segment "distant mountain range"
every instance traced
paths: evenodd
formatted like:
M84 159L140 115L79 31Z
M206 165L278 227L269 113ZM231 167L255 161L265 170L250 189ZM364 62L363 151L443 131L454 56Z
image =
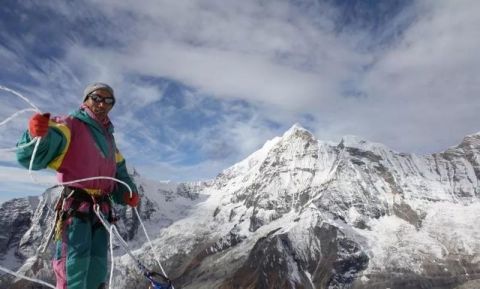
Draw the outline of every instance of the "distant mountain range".
M398 289L415 288L480 288L480 134L467 135L460 144L443 152L425 156L395 152L383 145L352 137L345 137L337 144L319 141L308 131L297 124L282 136L272 139L246 159L223 171L213 180L195 183L162 183L144 179L136 171L132 172L143 198L139 209L166 271L177 289L212 289L255 288L259 289L382 288ZM0 264L53 283L49 257L31 258L45 239L52 217L48 209L59 189L51 189L38 198L17 199L2 203L0 213ZM119 227L137 256L149 266L159 269L130 209L118 208L117 212L122 218ZM114 288L147 288L147 284L128 256L117 246L115 263ZM0 279L0 288L41 288L31 283L4 276Z

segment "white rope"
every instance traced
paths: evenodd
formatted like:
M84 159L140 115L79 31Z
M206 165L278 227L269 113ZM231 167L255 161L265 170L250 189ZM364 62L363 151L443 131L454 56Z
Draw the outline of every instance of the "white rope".
M12 115L1 122L0 121L0 126L4 125L19 115L26 112L34 112L41 113L41 111L29 100L25 97L19 93L15 91L0 85L0 89L3 90L10 92L18 96L24 100L33 107L24 109L21 110L16 112ZM34 138L27 144L21 146L9 148L4 148L0 149L0 151L5 151L7 152L12 151L16 151L17 149L24 148L29 146L37 141L37 138Z
M155 260L159 266L164 276L168 277L162 265L151 240L144 224L136 207L133 207L133 209L145 235L150 248L151 248L153 256ZM76 180L68 182L61 183L58 185L66 185L86 181L100 179L106 179L115 181L120 183L126 186L128 190L131 198L133 196L133 192L131 188L127 183L112 177L101 176L97 177L93 177ZM118 229L113 225L117 236L123 243L124 245L128 247L128 245L123 239L119 233L118 235ZM125 248L127 252L131 257L135 259L133 255ZM110 231L109 225L104 224L105 228ZM113 274L113 265L110 273ZM174 289L173 284L171 289ZM110 250L113 252L113 249ZM112 259L113 261L113 254Z
M100 214L94 208L95 213L103 225L110 235L110 245L111 263L111 267L109 281L109 288L112 289L114 268L113 242L112 232L114 232L116 237L120 242L122 246L130 257L136 262L136 258L133 254L128 248L128 244L121 236L117 228L114 224L108 225ZM148 234L145 226L136 207L132 207L135 213L146 237L149 245L151 249L155 260L159 266L164 276L168 277L153 246L153 244ZM85 178L67 182L56 184L65 186L65 185L87 181L101 179L105 179L114 181L122 184L126 186L128 190L131 198L133 196L133 192L131 188L127 183L116 178L104 176L100 176L98 177L93 177ZM173 283L171 288L174 289Z
M103 217L98 204L97 203L94 207L94 212L102 224L109 233L110 235L110 244L111 264L111 268L109 280L109 288L112 289L113 287L114 266L113 243L113 238L114 234L120 242L121 245L128 255L136 262L137 262L137 258L135 257L131 251L128 246L128 244L122 237L119 232L117 228L114 224L108 224Z
M1 122L0 121L0 126L5 124L12 120L14 118L22 113L27 112L39 112L35 109L33 108L27 108L16 112L12 115L6 119Z
M28 108L18 111L6 119L0 122L0 126L4 125L19 115L26 112L33 112L42 113L30 100L19 93L15 91L4 86L0 85L0 90L4 90L13 94L19 97L29 104L33 108ZM50 288L57 289L54 285L50 284L38 279L29 277L12 271L4 267L0 266L0 270L4 272L12 275L18 278L27 280L36 283L46 286ZM40 139L41 138L35 137L29 143L15 147L11 148L4 148L0 149L0 151L5 151L7 152L25 148L34 144L36 144L35 149L35 153L39 143ZM30 167L30 175L34 181L33 175L31 173L31 167L33 162L31 162Z
M126 251L134 261L138 262L134 255L128 248L128 244L121 236L117 228L114 224L108 225L100 214L97 204L97 209L93 209L104 227L108 230L110 237L111 270L109 280L109 288L112 288L113 282L114 263L113 248L113 232L115 235L123 246ZM132 207L135 213L146 237L155 259L159 266L164 276L168 278L158 256L157 255L146 229L144 223L143 223L136 207ZM118 182L126 186L127 187L131 198L133 196L133 192L130 186L125 182L112 177L103 176L93 177L55 184L64 186L70 184L99 179L106 179ZM33 182L38 183L34 177L32 172L34 159L42 137L36 137L27 144L14 148L16 149L24 148L34 144L35 145L29 165L29 173ZM19 93L13 90L0 85L0 88L16 95L24 100L32 106L32 109L25 109L16 113L0 124L2 125L21 113L28 111L34 111L40 113L41 112L30 100ZM0 270L4 271L15 276L34 282L42 284L54 289L55 287L38 279L30 278L16 273L0 266ZM174 289L173 284L170 286Z
M41 284L50 288L56 289L57 288L53 285L38 279L32 278L12 271L8 269L1 266L0 265L0 270L12 275L18 278L23 279L36 283Z
M33 166L36 154L40 143L42 138L40 137L38 137L35 144L34 148L29 165L29 169L28 170L31 180L35 183L39 183L35 177L33 173Z
M39 110L30 100L14 90L13 90L2 85L0 85L0 90L4 90L13 94L19 97L29 104L32 108L39 112L40 112L40 108Z
M10 148L2 148L1 147L0 152L11 152L16 151L16 150L25 148L34 144L38 139L38 137L34 137L29 143L25 144Z
M113 231L115 227L112 225L108 231L109 231L109 236L110 254L111 264L109 280L109 287L111 288L113 285L114 267L114 262L113 243L114 240L113 235ZM102 223L103 225L103 222Z
M134 210L135 214L136 212L137 218L140 220L140 224L144 232L147 239L149 245L152 251L155 260L159 266L164 276L168 277L163 267L157 254L156 255L156 250L154 249L152 241L150 239L146 229L141 219L137 209L135 207ZM172 285L172 289L174 289L173 284Z
M132 191L129 185L125 182L113 177L103 176L99 176L97 177L90 177L76 180L65 182L64 182L57 184L63 186L71 184L83 182L93 180L103 179L110 180L120 183L126 186L129 191L131 197L132 195Z

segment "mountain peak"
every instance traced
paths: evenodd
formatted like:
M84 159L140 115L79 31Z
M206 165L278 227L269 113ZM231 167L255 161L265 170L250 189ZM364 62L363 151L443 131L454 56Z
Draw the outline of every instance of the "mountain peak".
M293 135L302 135L306 134L312 136L313 138L313 134L310 131L306 129L298 123L296 123L291 127L283 134L282 138L285 139L290 137Z
M317 141L311 132L306 129L296 122L292 127L285 132L281 137L276 137L266 142L262 148L256 151L243 160L226 169L219 175L222 180L226 179L230 180L238 176L245 175L249 172L252 171L256 172L272 152L278 156L279 153L289 152L290 153L307 148Z

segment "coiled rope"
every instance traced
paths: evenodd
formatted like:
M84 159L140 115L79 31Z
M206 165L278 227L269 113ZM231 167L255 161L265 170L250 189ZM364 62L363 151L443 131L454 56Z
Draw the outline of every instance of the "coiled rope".
M98 206L95 207L94 212L110 235L110 244L111 268L109 282L109 288L112 289L113 283L114 262L113 249L113 235L115 235L129 256L136 262L141 265L137 259L130 250L126 241L120 235L117 227L113 224L108 224L101 215ZM34 112L41 113L40 109L33 104L29 99L14 90L1 85L0 84L0 89L11 93L17 96L29 104L31 108L22 109L0 123L0 127L5 124L22 113L29 112ZM0 149L0 151L14 151L35 144L31 159L29 166L29 173L33 182L38 183L34 177L32 172L33 164L37 150L41 140L41 137L36 137L26 144L18 147ZM132 207L138 220L147 239L149 246L152 251L155 262L156 261L164 276L167 276L158 256L157 255L145 226L136 207ZM104 176L98 176L70 181L56 184L58 186L62 186L91 180L106 179L114 181L123 184L128 188L130 196L131 198L133 196L133 192L130 186L126 183L116 178ZM38 279L25 276L0 266L0 270L17 277L23 279L43 285L55 289L55 286ZM173 284L170 288L174 289Z

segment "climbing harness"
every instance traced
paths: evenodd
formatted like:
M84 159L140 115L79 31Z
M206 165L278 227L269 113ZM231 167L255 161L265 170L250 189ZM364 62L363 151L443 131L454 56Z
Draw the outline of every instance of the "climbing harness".
M62 209L62 205L65 198L72 197L75 193L82 200L93 203L93 211L100 221L100 222L109 233L110 237L111 270L110 274L109 288L112 289L113 283L114 258L113 253L113 236L115 235L123 248L132 259L145 278L151 283L149 289L174 289L172 282L167 276L161 264L145 227L138 212L137 208L133 207L135 214L139 221L155 259L161 269L161 273L148 270L133 254L130 250L127 243L121 236L115 224L115 217L110 213L106 220L101 211L99 201L101 202L105 200L97 200L87 193L83 194L79 189L72 189L67 185L91 180L106 179L114 181L124 185L128 188L131 198L133 193L131 187L126 183L118 179L111 177L101 176L81 179L57 184L55 186L64 186L64 189L55 206L55 224L48 233L46 241L39 251L40 254L45 254L48 247L55 234L57 222L67 217ZM13 94L19 97L25 101L32 107L19 111L0 123L0 126L22 113L31 111L41 113L41 112L30 100L19 93L6 87L0 85L0 90L4 90ZM32 170L33 164L38 147L42 137L36 137L27 144L17 147L4 149L0 149L0 151L14 151L35 144L29 167L29 173L32 180L37 182L33 175ZM17 277L55 289L56 287L41 280L22 275L0 266L0 270ZM85 195L90 196L89 201ZM70 211L72 215L77 213Z

